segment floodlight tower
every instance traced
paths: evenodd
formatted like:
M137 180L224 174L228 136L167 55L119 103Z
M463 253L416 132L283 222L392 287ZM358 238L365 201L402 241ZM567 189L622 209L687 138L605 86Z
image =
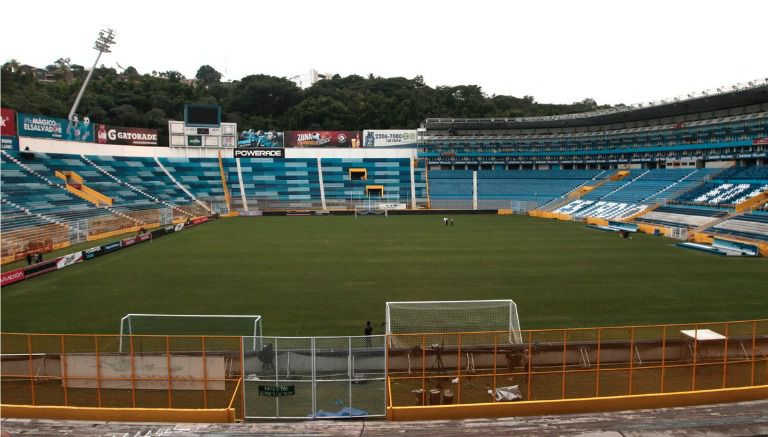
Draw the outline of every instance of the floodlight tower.
M94 49L99 52L91 70L89 71L87 76L66 119L72 120L73 116L79 105L80 101L89 82L100 58L103 53L111 53L110 46L115 43L115 33L112 29L108 28L105 30L101 30L94 44Z

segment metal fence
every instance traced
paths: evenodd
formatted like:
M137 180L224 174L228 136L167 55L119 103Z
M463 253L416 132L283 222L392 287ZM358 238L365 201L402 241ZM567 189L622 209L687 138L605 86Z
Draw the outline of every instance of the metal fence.
M385 336L366 336L362 337L260 337L243 340L246 345L253 342L263 344L262 350L255 352L246 352L244 358L245 380L245 417L249 419L267 419L282 418L303 419L353 417L382 417L386 415L385 382Z
M121 335L35 334L2 333L0 340L0 393L4 404L20 405L130 408L233 408L236 419L307 419L385 416L387 406L467 404L486 402L552 400L691 391L768 385L768 319L736 322L520 331L522 342L510 341L509 332L410 334L385 336L327 337L121 336L128 349L120 350Z
M388 380L391 406L408 406L459 403L464 404L519 400L552 400L689 391L751 386L768 384L768 320L723 323L522 331L523 344L510 344L508 332L395 335L390 344L418 344L407 348L391 347L388 351Z
M113 408L181 408L210 409L233 408L237 418L243 418L242 391L242 354L240 337L126 336L129 347L127 352L120 352L120 335L36 334L2 333L0 349L0 377L3 403L19 405Z

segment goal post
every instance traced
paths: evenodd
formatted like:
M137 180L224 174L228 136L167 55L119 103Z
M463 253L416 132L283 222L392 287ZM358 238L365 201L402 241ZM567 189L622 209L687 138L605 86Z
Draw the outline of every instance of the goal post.
M501 300L432 301L406 301L386 303L386 333L391 335L428 333L433 334L478 333L505 332L503 336L495 335L500 341L511 343L522 343L519 319L516 305L511 299ZM462 336L464 344L490 344L495 340L489 335L475 335ZM442 336L440 342L449 341L457 335ZM399 341L400 344L407 344L413 341ZM401 336L401 340L410 336Z
M200 315L178 314L127 314L120 320L120 350L123 351L123 337L134 335L162 335L193 336L228 336L247 337L257 339L262 337L262 317L258 315ZM257 349L256 340L252 348Z
M369 206L355 206L354 213L355 218L358 218L360 216L369 216L373 215L382 216L388 217L388 209L384 208Z

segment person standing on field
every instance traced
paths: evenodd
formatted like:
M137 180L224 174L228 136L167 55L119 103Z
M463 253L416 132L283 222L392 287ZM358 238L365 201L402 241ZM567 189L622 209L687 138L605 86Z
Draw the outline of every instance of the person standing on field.
M371 340L370 336L372 335L373 328L370 321L367 321L365 326L364 333L366 337L366 347L371 347Z

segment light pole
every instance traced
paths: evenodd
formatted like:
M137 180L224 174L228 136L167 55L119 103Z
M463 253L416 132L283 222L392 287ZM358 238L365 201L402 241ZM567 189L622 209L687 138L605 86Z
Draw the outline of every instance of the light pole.
M94 44L94 49L99 52L91 70L89 71L87 76L68 115L67 119L71 121L79 105L80 101L89 82L100 58L103 53L111 53L110 46L115 43L115 34L113 30L108 28L108 29L99 31L99 35Z

